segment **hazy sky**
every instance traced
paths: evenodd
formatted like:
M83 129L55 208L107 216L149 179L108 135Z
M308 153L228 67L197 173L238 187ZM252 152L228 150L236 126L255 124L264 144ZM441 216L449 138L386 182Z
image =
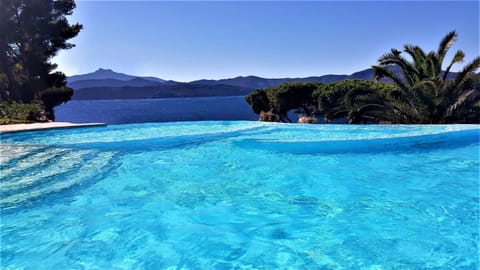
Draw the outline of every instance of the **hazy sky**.
M427 50L437 49L439 41L451 30L459 32L459 39L451 50L451 54L458 49L465 50L467 62L479 55L479 1L462 2L454 1L406 1L393 2L389 1L293 2L212 2L110 1L77 1L77 7L69 22L81 22L85 27L73 41L77 46L73 49L61 52L54 60L67 75L89 73L101 67L136 75L148 75L181 81L209 78L215 79L251 75L273 78L286 77L302 77L329 74L347 74L367 68L376 63L379 56L393 48L399 48L408 43L416 44Z

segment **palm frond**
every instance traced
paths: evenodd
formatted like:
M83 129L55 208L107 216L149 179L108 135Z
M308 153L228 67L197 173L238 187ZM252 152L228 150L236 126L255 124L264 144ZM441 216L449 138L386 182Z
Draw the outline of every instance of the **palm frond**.
M458 50L455 54L446 70L443 75L443 80L446 80L448 75L450 71L452 66L456 63L460 63L463 62L465 55L464 51Z
M413 89L422 89L423 95L426 95L427 93L431 94L428 96L433 99L439 95L439 91L436 81L435 83L435 78L430 78L432 79L426 79L416 84Z
M401 52L393 48L390 53L383 54L378 61L381 66L396 65L400 67L406 83L409 85L413 85L417 79L418 79L419 75L414 65L405 58L401 56Z
M383 97L377 92L371 89L359 88L354 88L345 94L343 102L347 108L352 108L356 105L360 103L361 104L368 102L371 103L382 103L383 101Z
M408 53L411 57L413 61L425 59L425 53L421 54L420 51L423 52L423 51L419 46L410 44L408 44L404 46L404 52Z
M440 60L437 54L433 53L431 58L435 65L435 72L434 76L441 77L442 73L443 60Z
M395 53L386 53L381 56L378 61L380 65L384 65L383 66L395 64L401 66L402 66L406 65L407 61L407 60L403 58L399 55L393 54Z
M386 77L390 79L400 88L405 91L409 90L402 80L389 69L387 67L381 66L372 66L372 67L374 70L374 76L376 80L378 80L384 77Z
M442 65L437 56L435 52L431 51L433 52L428 53L426 57L426 63L424 72L423 77L432 77L441 75Z
M421 122L421 118L418 113L418 110L415 108L411 108L410 104L395 99L391 99L388 103L390 103L388 105L390 109L390 113L395 123L401 123L412 124L419 123Z
M473 60L462 69L457 75L455 79L452 84L450 84L447 90L449 93L458 94L459 91L462 91L461 86L466 80L474 74L476 70L480 68L480 57L477 57Z
M404 47L404 51L410 55L413 61L413 64L416 70L417 76L419 77L418 80L420 80L422 75L422 71L424 68L424 64L426 59L426 55L424 51L418 46L414 45L405 45Z
M437 51L437 53L440 63L442 63L445 57L445 56L450 48L456 40L458 36L459 35L455 32L457 31L451 31L442 39L439 45L439 47Z
M480 91L477 89L471 89L467 91L461 96L451 105L445 110L443 117L446 123L463 122L474 122L478 123L480 120Z

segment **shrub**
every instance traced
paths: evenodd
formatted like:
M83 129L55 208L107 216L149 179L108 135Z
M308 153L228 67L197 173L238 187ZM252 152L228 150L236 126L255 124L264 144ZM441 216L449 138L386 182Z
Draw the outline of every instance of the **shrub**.
M42 115L43 111L41 104L37 103L16 103L0 102L0 124L23 123L27 123L31 122L38 121L40 116Z

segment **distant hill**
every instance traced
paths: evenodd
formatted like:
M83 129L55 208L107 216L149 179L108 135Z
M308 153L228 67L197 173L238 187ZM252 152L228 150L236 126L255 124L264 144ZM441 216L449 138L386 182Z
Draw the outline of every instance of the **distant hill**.
M130 80L106 79L98 79L76 80L67 84L74 89L90 88L95 87L124 87L126 86L137 87L154 86L163 84L163 82L157 82L140 78L135 78Z
M348 75L338 75L332 74L320 76L315 76L300 78L289 78L271 79L254 76L250 76L242 77L242 76L229 79L211 80L202 80L192 81L191 83L206 85L223 84L249 88L253 89L266 88L277 86L284 83L291 82L313 82L330 83L348 79L353 79L374 80L374 74L373 69L367 69ZM394 73L398 73L401 71L394 68Z
M141 99L158 98L193 97L226 96L241 96L246 95L251 92L251 88L246 88L220 84L212 85L204 85L188 83L179 83L175 84L166 84L153 86L135 87L131 86L117 87L93 87L74 90L73 100L80 100L107 99Z
M112 79L122 81L128 81L139 78L146 80L155 82L160 83L165 82L165 80L154 77L143 77L130 75L116 72L110 69L99 68L99 69L91 73L84 74L80 75L75 75L68 78L67 80L69 84L77 81L90 80L97 80Z
M252 90L262 88L267 88L277 86L284 83L291 82L321 82L325 83L334 82L347 79L350 77L347 75L325 75L323 76L314 77L296 78L289 78L271 79L263 78L255 76L238 77L229 79L213 80L201 80L190 82L192 83L205 85L224 84L242 87L251 88Z
M86 74L73 76L68 78L68 85L74 89L74 94L73 99L139 99L154 98L187 97L230 96L234 96L245 95L256 89L273 87L288 82L313 82L330 83L348 79L374 80L374 73L373 69L367 69L348 75L334 75L334 74L301 78L281 78L273 79L254 76L242 76L228 79L212 80L198 80L190 82L178 82L170 80L169 81L153 77L142 77L115 72L109 69L103 69L101 68L94 72ZM392 67L393 72L402 77L401 70L397 67ZM457 73L451 73L449 79L455 77ZM385 78L383 82L389 82Z

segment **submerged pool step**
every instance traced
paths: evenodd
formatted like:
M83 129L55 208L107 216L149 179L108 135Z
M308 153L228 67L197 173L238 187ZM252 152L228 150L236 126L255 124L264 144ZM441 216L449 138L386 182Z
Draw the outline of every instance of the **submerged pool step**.
M7 182L3 182L0 190L1 194L0 203L0 207L2 211L11 209L32 201L67 189L85 182L95 177L109 162L114 154L108 152L94 153L83 151L81 152L70 152L55 163L36 174L32 177L21 177L14 181Z
M42 146L20 145L16 145L2 144L0 146L0 170L2 170L2 174L0 176L4 177L4 171L9 169L18 168L17 163L23 161L31 161L30 157L37 155L44 155L48 150L54 148Z
M0 188L4 184L10 182L14 178L19 176L32 175L37 173L37 171L40 171L54 163L61 158L67 154L68 150L64 149L46 148L42 148L40 149L36 149L27 154L24 154L18 157L11 159L11 161L3 166L0 167L0 171L1 179Z
M44 147L39 146L27 145L17 145L0 143L0 169L11 167L15 165L16 161L21 159L25 157L41 151Z
M49 151L41 159L38 157L31 157L37 159L32 163L28 163L28 161L19 162L17 166L17 170L14 170L5 176L0 183L0 192L2 196L6 196L26 190L30 189L48 182L55 177L59 177L76 169L83 161L84 156L90 152L86 151L76 151L60 150L58 151ZM2 171L2 176L4 175Z

